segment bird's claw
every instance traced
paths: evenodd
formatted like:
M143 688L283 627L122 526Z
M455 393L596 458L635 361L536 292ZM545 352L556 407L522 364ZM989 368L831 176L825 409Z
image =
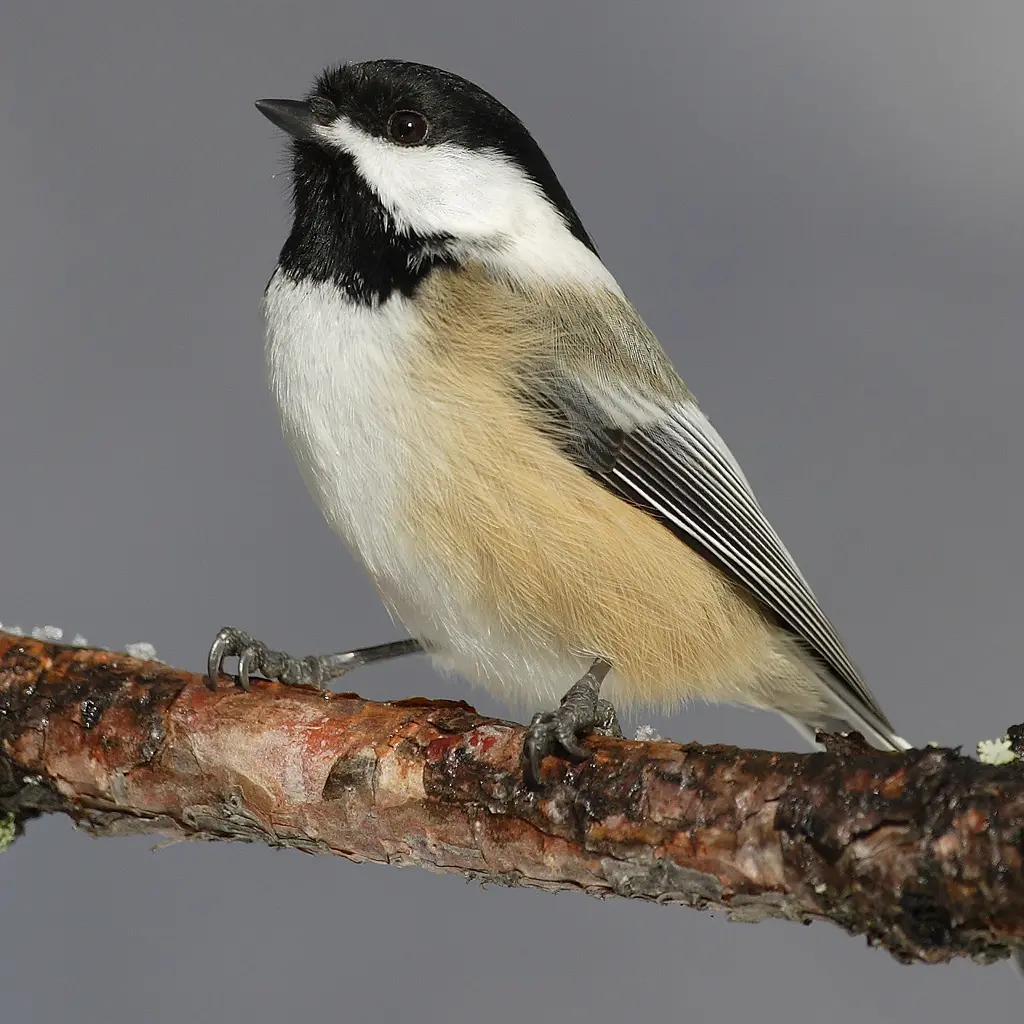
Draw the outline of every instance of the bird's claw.
M248 634L233 627L225 627L219 631L210 649L207 661L208 686L215 690L217 677L223 670L223 662L225 658L238 657L236 683L247 692L251 689L251 678L256 675L290 685L311 685L323 689L324 682L320 659L313 657L299 659L280 651L271 650Z
M622 736L615 709L609 701L599 699L591 687L577 684L565 695L558 710L536 713L528 727L523 750L523 773L526 784L532 788L540 787L541 763L545 757L560 754L577 763L588 760L592 754L577 741L579 736L594 732L612 736Z

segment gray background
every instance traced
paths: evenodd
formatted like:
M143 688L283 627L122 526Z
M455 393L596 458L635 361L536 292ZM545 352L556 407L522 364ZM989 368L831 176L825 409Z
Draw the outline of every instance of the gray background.
M7 5L0 38L0 531L3 568L0 619L27 627L51 622L111 647L146 639L170 662L196 670L217 627L233 623L300 654L395 637L374 593L317 514L283 445L263 382L258 298L287 229L281 140L251 106L255 97L300 94L323 63L391 54L444 65L482 83L522 115L549 154L611 267L668 347L728 440L896 724L913 740L973 743L1024 717L1019 649L1024 610L1020 467L1024 226L1024 12L1019 3L795 0L433 2L39 2ZM0 861L0 1014L5 1022L335 1019L488 1021L666 1019L691 1022L1016 1020L1024 990L1010 967L906 968L828 926L740 925L682 910L468 886L462 880L235 845L181 844L152 854L147 840L93 841L58 819L39 822ZM793 748L799 739L773 716L699 707L655 726L674 736ZM367 696L470 696L485 713L502 709L411 660L351 678Z

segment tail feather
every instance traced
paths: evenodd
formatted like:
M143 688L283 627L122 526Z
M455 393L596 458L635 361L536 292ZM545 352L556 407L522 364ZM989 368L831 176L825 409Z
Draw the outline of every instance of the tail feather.
M844 732L857 731L863 734L866 740L878 749L898 752L912 749L912 744L897 734L887 722L871 719L857 714L850 709L843 717L819 715L811 719L801 719L788 714L782 714L790 724L816 747L820 747L816 740L816 732Z

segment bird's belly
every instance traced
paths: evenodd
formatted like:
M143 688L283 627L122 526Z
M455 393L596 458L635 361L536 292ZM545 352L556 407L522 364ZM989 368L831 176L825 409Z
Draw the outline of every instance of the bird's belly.
M517 629L518 614L504 622L506 611L479 597L480 549L485 537L465 537L462 544L445 539L435 514L438 501L458 501L468 488L486 502L486 481L468 476L444 429L454 425L441 413L432 418L417 412L439 406L410 372L409 353L402 349L408 335L398 323L385 333L380 318L338 303L333 316L324 316L325 295L313 296L320 311L315 317L305 313L309 299L297 285L274 277L267 294L267 368L284 435L312 495L329 524L364 565L392 613L415 636L427 643L439 664L487 686L512 704L537 705L553 701L586 669L586 659L545 638Z
M501 622L501 609L478 599L471 578L477 576L476 543L468 538L466 550L443 542L439 548L429 520L432 497L483 484L460 479L436 434L437 424L422 423L409 413L422 401L402 368L380 359L380 353L351 346L342 358L297 368L279 354L271 363L271 386L278 400L283 432L309 489L328 522L366 568L392 614L429 647L437 664L485 685L509 703L535 707L553 702L587 668L586 658L568 653L560 644L540 642ZM297 402L296 376L310 372L320 386L300 388L306 397ZM473 568L461 571L460 555L473 558Z

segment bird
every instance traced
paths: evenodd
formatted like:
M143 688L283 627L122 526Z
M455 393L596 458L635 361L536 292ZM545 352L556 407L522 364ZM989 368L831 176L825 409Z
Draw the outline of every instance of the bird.
M356 556L408 638L326 655L293 657L232 626L219 630L207 656L211 686L228 658L238 658L236 682L247 690L252 676L320 687L355 667L420 652L512 705L535 708L523 745L523 779L539 787L547 757L584 761L590 733L621 735L618 708L676 709L697 698L777 711L814 743L822 732L857 732L879 750L910 749L886 717L787 548L769 522L737 460L607 266L542 149L519 118L486 90L446 70L396 58L327 67L302 100L260 99L257 110L290 138L293 223L263 297L268 381L286 441L324 518Z

